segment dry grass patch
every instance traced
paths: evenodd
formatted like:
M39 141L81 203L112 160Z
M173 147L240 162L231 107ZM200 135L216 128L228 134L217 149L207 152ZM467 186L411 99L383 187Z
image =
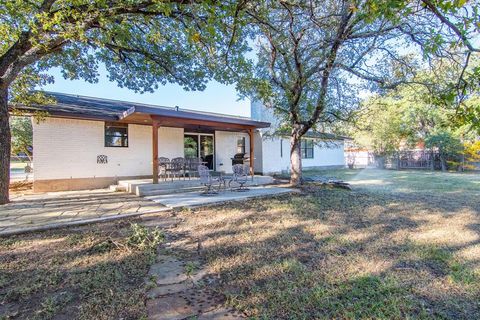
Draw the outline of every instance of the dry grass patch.
M137 220L132 219L121 222L109 223L9 237L0 239L0 319L122 319L137 319L146 317L144 278L155 256L155 249L162 237L159 232L151 232L133 223Z
M219 275L220 280L211 285L226 295L229 304L254 318L264 319L359 318L435 318L465 319L480 318L480 281L478 244L480 240L479 216L480 204L468 195L430 195L371 193L364 191L349 191L311 187L299 195L288 195L193 211L185 211L178 213L185 222L178 227L178 232L192 239L201 239L206 266L211 272Z

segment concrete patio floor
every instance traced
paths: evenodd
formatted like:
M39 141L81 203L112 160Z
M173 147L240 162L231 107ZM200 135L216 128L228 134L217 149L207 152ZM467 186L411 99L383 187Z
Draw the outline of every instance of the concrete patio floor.
M295 189L281 187L269 185L270 186L265 186L249 187L249 190L241 192L237 191L223 191L214 195L203 195L202 192L190 192L175 194L170 194L151 196L146 196L145 198L161 204L169 208L192 207L235 201L242 201L247 199L267 196L271 196L294 192Z
M10 203L0 207L0 235L6 235L72 225L104 221L119 218L163 211L170 209L160 204L134 195L121 192L113 192L105 189L97 190L56 192L18 196L13 196Z
M123 192L115 192L105 189L78 191L56 192L12 196L11 203L0 206L0 236L43 230L60 227L97 222L170 210L174 208L201 206L232 201L240 201L250 198L270 196L293 192L293 189L270 185L268 186L250 187L250 190L245 192L225 191L213 196L204 196L199 192L190 192L141 197Z

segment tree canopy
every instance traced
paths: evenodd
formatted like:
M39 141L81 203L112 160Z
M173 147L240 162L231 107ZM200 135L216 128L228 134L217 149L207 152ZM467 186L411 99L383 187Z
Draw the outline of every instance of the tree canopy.
M339 119L346 119L360 103L362 93L374 91L380 94L405 83L415 83L418 70L427 68L438 60L448 60L457 65L451 77L456 82L451 88L466 94L473 79L467 79L464 70L468 67L472 52L479 51L472 44L472 33L478 30L477 6L461 1L380 1L282 1L264 0L251 5L246 11L258 42L258 59L254 76L243 80L240 87L245 94L273 109L282 122L282 126L291 129L291 183L301 184L300 138L309 130L317 130L319 123L331 123ZM436 79L424 79L424 85L432 87ZM478 79L478 69L471 74L474 79ZM462 20L463 24L451 23Z
M169 82L181 84L185 89L204 89L206 81L213 78L222 81L232 81L230 71L236 63L243 61L242 50L248 48L239 36L241 31L233 32L234 26L232 20L238 5L236 1L223 1L219 3L212 1L164 1L160 0L138 1L123 0L119 1L44 0L40 1L7 1L0 4L0 85L10 84L14 81L23 83L14 88L28 89L51 79L41 73L52 67L60 67L64 76L69 79L83 79L90 82L97 81L99 64L104 62L110 79L117 82L119 86L142 92L155 90L160 85ZM215 69L216 63L230 62L231 69Z
M15 116L10 119L11 123L12 139L12 154L18 155L19 154L25 154L31 161L33 142L33 133L31 119L27 117L21 117Z
M236 17L244 2L232 0L222 1L207 0L203 1L173 0L92 0L37 0L27 1L13 0L0 2L0 204L8 201L10 137L8 102L45 103L47 98L40 93L31 94L31 88L53 81L45 72L53 67L60 67L64 77L70 79L83 79L90 82L97 82L99 64L105 64L109 78L120 86L140 92L151 91L168 82L179 84L187 90L203 90L208 80L213 79L223 82L233 82L235 75L246 66L243 54L248 48L242 29L238 27Z
M480 106L478 103L479 95L478 91L471 91L461 102L457 95L452 95L453 99L448 98L451 92L452 79L448 76L454 64L440 63L430 72L424 71L417 74L415 84L404 84L386 94L372 96L364 102L361 109L356 112L356 130L351 131L357 143L371 149L378 157L391 156L401 150L414 149L423 145L428 149L438 151L443 170L447 169L447 159L457 163L464 150L464 143L468 145L474 142L480 132L477 121L464 121L458 118L458 110L456 106L461 105L471 109L479 110ZM425 85L425 79L436 79L431 86ZM469 73L470 69L464 72ZM472 69L476 69L473 64Z

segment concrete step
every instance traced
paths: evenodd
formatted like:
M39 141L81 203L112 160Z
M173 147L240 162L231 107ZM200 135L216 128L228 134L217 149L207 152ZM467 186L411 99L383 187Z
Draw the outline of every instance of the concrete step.
M150 196L170 194L191 192L204 190L205 187L200 184L200 180L197 178L189 180L173 180L161 181L157 184L153 184L151 179L129 180L123 180L119 181L118 185L128 192L141 196ZM273 182L273 178L268 176L255 176L254 181L249 181L246 185L259 185L271 183Z
M148 183L144 181L119 181L119 185L125 187L126 191L135 194L139 196L156 195L173 193L182 192L188 192L197 190L202 188L198 179L193 180L183 180L165 181L161 181L157 184Z
M146 190L142 190L142 188L138 189L136 194L140 196L152 196L169 194L182 193L200 191L204 190L206 188L203 186L199 186L195 187L179 188L174 188Z
M110 185L109 188L110 191L117 192L126 192L126 187L122 185Z

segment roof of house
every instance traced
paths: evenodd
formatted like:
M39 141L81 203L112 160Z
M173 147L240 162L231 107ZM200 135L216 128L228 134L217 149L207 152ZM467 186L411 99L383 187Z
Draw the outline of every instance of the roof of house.
M187 119L193 121L209 123L217 122L256 128L266 128L270 126L270 123L257 121L247 117L234 116L216 113L196 111L177 107L172 107L115 100L61 93L45 92L46 95L52 97L56 100L56 104L40 105L11 105L10 109L19 109L28 112L44 111L48 112L50 116L79 119L108 121L137 122L141 123L145 122L153 116L161 118L162 117L170 119Z

